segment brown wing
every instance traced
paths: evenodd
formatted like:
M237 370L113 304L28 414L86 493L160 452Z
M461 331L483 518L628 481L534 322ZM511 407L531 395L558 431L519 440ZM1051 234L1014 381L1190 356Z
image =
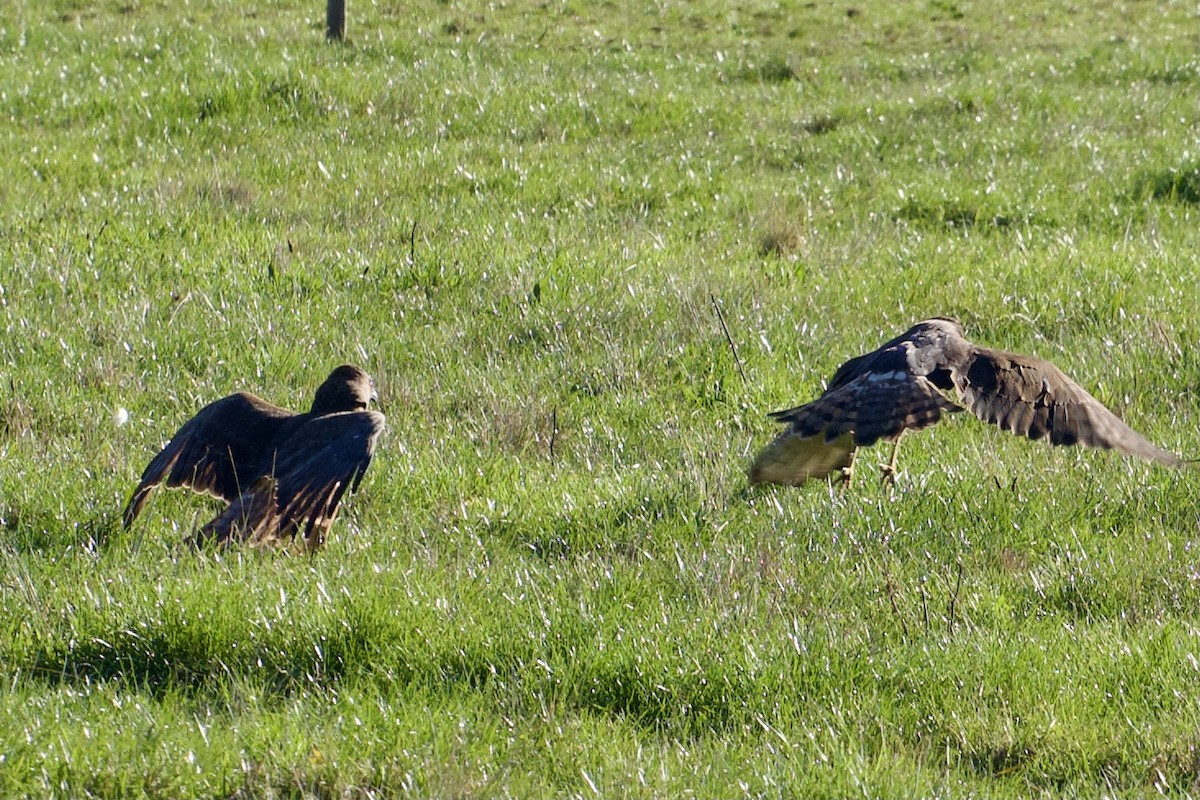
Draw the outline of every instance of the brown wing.
M276 465L198 533L201 541L213 536L222 544L234 539L261 544L292 538L301 531L309 550L316 550L322 545L335 517L341 499L347 489L356 489L370 463L376 440L384 427L384 415L373 411L358 411L325 415L308 421L278 447Z
M921 429L935 424L944 412L962 410L942 395L929 379L898 369L884 372L866 372L829 391L807 405L771 414L773 418L790 426L758 455L748 474L752 483L766 482L798 485L808 478L821 477L848 465L855 447L868 446L883 438L893 438L906 429Z
M1150 443L1051 363L1037 358L976 347L966 361L952 371L953 382L963 401L977 417L1009 431L1033 439L1047 438L1054 445L1081 444L1088 447L1110 449L1173 466L1183 463L1175 456Z
M261 472L259 466L283 425L296 415L272 405L250 394L239 393L214 402L205 407L179 429L166 446L150 461L124 511L124 525L128 528L139 514L155 487L164 481L167 487L186 487L230 501L235 500Z

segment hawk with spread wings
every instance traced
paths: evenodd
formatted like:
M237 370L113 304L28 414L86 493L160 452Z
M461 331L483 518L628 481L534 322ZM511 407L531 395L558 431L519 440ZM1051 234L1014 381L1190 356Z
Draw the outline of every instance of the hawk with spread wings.
M759 454L748 472L751 482L796 485L840 471L845 485L850 481L857 448L871 445L882 439L895 441L890 463L883 466L885 483L893 481L900 437L907 430L919 430L936 424L944 414L967 409L986 422L1030 439L1046 439L1052 444L1112 449L1170 466L1185 463L1146 440L1050 362L1038 358L975 346L964 338L958 320L935 317L919 323L874 351L843 363L822 395L808 404L769 415L788 428ZM942 394L953 391L961 405Z
M150 462L123 513L124 527L130 527L157 486L185 487L226 500L228 507L200 529L196 537L199 544L214 538L221 546L235 540L261 544L289 541L300 532L310 553L322 547L346 489L356 490L371 460L377 438L384 428L385 417L367 406L378 398L371 377L357 366L344 365L337 367L317 390L310 411L296 414L247 393L238 393L210 403L189 420Z

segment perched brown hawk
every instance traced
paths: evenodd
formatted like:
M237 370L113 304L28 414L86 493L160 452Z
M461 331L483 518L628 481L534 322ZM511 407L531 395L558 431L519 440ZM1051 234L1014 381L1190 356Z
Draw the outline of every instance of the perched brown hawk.
M845 484L850 482L856 449L884 439L895 441L890 463L883 466L885 482L894 477L899 438L907 430L918 430L936 424L943 414L964 410L942 393L953 390L960 402L982 420L1031 439L1048 439L1051 444L1108 448L1175 467L1184 462L1146 440L1051 363L1042 359L975 346L963 337L961 326L955 319L933 318L919 323L878 349L842 364L821 396L805 405L769 415L787 427L755 460L749 471L750 482L798 485L810 478L823 477L840 470Z
M371 377L358 367L346 365L337 367L317 390L309 412L293 413L247 393L238 393L210 403L188 421L148 465L123 514L126 529L133 523L156 486L185 487L226 500L230 505L196 534L199 543L214 539L223 545L235 540L262 544L289 540L301 532L309 552L320 548L334 519L339 502L347 489L356 489L370 463L376 440L384 427L384 415L366 408L377 397Z

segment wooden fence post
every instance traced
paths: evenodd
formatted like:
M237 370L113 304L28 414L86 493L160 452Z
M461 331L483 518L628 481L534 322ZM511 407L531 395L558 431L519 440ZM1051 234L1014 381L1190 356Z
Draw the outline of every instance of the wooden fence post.
M345 0L328 0L327 5L327 28L326 35L328 40L335 41L339 41L343 39L345 27Z

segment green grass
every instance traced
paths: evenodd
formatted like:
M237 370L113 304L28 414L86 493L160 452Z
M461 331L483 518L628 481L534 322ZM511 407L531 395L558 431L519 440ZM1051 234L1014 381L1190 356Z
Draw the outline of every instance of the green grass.
M1192 458L1197 448L1200 116L1195 4L934 2L859 3L351 3L346 44L326 44L318 4L2 2L0 10L0 795L7 797L820 797L1189 795L1200 785L1200 488L1195 477L1096 452L1054 451L962 418L906 439L894 495L871 480L872 450L854 490L746 488L745 465L776 432L764 413L809 399L841 362L931 314L957 315L976 341L1050 357L1154 441ZM240 388L299 407L334 364L359 362L375 376L390 426L374 465L316 558L250 551L195 553L181 543L215 509L211 500L175 493L158 495L130 533L117 516L147 459L201 404ZM746 379L725 340L714 303L727 321Z

